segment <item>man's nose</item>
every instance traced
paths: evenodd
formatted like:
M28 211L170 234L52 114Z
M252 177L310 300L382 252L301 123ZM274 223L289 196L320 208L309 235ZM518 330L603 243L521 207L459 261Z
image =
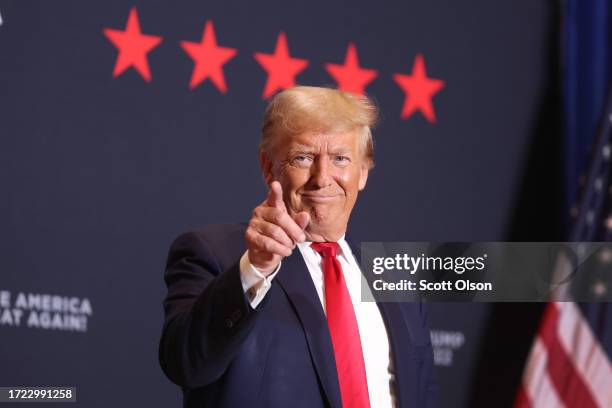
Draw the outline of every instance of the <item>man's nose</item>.
M323 156L316 159L311 168L311 183L318 188L323 188L331 185L332 181L332 175L331 162L328 157Z

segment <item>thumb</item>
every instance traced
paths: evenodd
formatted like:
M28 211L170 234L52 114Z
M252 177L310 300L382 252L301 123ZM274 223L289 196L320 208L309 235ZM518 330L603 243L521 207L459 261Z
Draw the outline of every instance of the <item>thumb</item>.
M299 225L302 230L306 229L306 228L310 222L310 215L307 211L303 211L301 212L296 214L293 218L295 222Z

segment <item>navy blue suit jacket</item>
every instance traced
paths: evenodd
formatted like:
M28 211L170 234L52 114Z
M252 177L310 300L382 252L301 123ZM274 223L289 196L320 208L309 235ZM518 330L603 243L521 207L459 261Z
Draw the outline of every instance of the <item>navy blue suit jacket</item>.
M281 269L261 304L255 309L251 308L243 291L240 278L239 261L245 250L245 224L212 226L181 235L171 246L165 276L168 291L164 302L165 318L159 351L161 367L170 380L182 387L185 407L276 407L289 408L342 407L332 345L325 315L310 275L299 251L284 259ZM435 405L436 396L431 346L424 305L417 303L378 303L389 334L396 379L396 394L399 407L427 407ZM358 247L352 246L355 256L359 259Z

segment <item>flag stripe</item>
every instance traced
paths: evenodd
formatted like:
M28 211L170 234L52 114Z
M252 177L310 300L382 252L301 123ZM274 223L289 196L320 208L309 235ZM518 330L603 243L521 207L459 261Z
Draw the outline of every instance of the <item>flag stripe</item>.
M599 406L606 407L612 406L612 367L598 340L593 334L590 326L582 317L582 313L575 303L569 302L557 303L557 307L560 312L558 330L559 340L564 349L571 357L574 366L582 378L589 380L584 382Z
M547 360L547 370L553 384L558 393L565 404L572 407L577 406L584 408L593 408L597 407L589 389L575 368L572 361L569 357L567 351L563 346L557 336L557 328L560 318L556 302L552 302L547 305L540 334L540 338L544 344L548 352L552 357Z
M605 354L609 363L612 364L612 324L610 320L611 303L605 303L592 304L582 303L578 303L576 306L587 324L600 345L602 350ZM610 273L608 280L608 290L612 283L612 273ZM612 264L607 264L609 269L612 265Z
M523 381L522 391L515 404L515 408L545 407L554 408L563 408L565 407L552 383L547 371L547 364L549 357L548 353L542 341L537 337L530 354Z

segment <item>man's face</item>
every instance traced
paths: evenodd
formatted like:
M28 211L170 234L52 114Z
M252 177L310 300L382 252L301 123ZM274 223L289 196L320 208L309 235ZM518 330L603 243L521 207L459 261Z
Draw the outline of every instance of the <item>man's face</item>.
M267 184L274 180L280 181L283 191L283 198L290 216L306 210L310 215L310 223L306 230L307 236L310 240L336 241L344 233L359 191L365 187L368 174L368 163L359 145L361 129L346 133L307 133L277 141L269 160L262 154L262 163Z

